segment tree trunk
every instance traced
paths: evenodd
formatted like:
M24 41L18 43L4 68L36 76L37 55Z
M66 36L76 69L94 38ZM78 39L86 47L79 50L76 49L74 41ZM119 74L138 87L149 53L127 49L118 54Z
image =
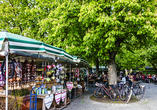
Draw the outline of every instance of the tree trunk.
M97 57L96 60L96 76L99 77L99 61Z
M108 65L108 73L109 85L117 85L117 74L115 60L115 55L116 54L112 53L110 55L110 60L107 61Z
M157 70L157 69L154 63L151 63L155 70L156 72Z

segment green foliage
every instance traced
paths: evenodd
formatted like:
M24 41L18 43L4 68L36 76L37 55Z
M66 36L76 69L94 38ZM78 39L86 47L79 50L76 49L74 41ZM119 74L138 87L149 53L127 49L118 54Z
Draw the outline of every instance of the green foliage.
M14 90L10 93L11 95L22 96L29 95L30 93L28 89L23 89L19 90ZM15 92L15 93L14 94L14 92Z
M147 62L148 62L155 68L153 69L157 69L157 58L156 60L157 57L157 53L156 55L157 51L157 46L155 45L147 49L144 55L145 55Z
M122 49L122 52L117 55L116 58L116 62L121 69L135 69L133 70L137 69L144 70L147 63L147 62L144 55L145 54L145 50L144 49L136 50L128 51L126 48L126 46L124 46L120 49Z
M50 87L46 89L50 91L52 89Z
M132 54L126 50L138 52L137 49L144 48L148 47L151 40L157 37L156 29L157 23L157 13L156 8L157 4L156 0L92 0L33 0L22 0L20 1L16 0L12 2L10 0L6 0L0 3L0 29L5 29L11 32L24 35L44 42L65 49L68 53L85 58L87 60L92 64L96 64L97 59L101 62L107 62L109 66L111 62L115 64L115 58L117 54L125 60L121 61L121 65L128 63L129 61L132 65L134 69L136 64L140 66L144 63L138 63L141 62L137 60L133 63L136 58L141 58L141 56L137 54L132 55ZM124 62L127 57L121 54L124 53L129 57L128 62ZM126 48L123 53L124 46ZM131 68L131 65L126 67Z

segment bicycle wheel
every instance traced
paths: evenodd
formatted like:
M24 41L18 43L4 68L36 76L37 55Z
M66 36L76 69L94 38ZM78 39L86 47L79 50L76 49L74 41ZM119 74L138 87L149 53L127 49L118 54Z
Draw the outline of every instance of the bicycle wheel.
M140 87L137 91L137 96L136 96L138 100L142 99L144 97L145 93L145 86Z
M132 95L132 89L130 89L129 93L126 99L126 102L127 104L130 100Z
M117 101L120 97L120 93L118 89L111 89L109 93L109 96L112 100Z
M122 88L120 91L120 97L122 101L125 101L127 97L128 93L127 92L127 88Z
M140 88L138 84L134 83L132 87L133 87L132 90L133 91L135 92L133 92L135 97L136 96L138 95L138 89Z
M146 90L145 92L145 86L142 88L142 92L143 90L141 97L142 95L141 99L144 98Z
M103 89L99 87L94 90L94 95L96 98L100 98L103 97L104 93L103 95Z

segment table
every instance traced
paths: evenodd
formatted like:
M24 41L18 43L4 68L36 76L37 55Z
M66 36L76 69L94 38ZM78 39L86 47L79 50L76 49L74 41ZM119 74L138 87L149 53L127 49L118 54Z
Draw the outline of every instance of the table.
M105 79L104 78L103 82L107 82L109 80Z
M93 83L94 88L95 86L95 79L92 79L88 78L88 81ZM91 85L91 84L90 83L90 85Z
M99 82L100 78L96 78L96 82Z

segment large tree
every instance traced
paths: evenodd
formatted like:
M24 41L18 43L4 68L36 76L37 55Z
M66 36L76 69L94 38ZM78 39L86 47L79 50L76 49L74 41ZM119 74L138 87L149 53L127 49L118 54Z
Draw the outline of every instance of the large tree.
M0 13L0 28L9 28L10 30L17 29L16 33L21 32L20 33L24 34L25 32L28 37L35 36L35 38L50 44L63 48L68 52L72 54L83 56L84 58L88 58L88 62L90 59L98 59L94 61L102 60L103 61L107 61L108 66L109 78L109 84L114 85L117 83L117 76L115 60L116 55L121 52L121 48L124 44L132 49L141 47L141 45L146 45L149 39L151 39L156 36L156 22L157 24L156 15L156 1L154 0L97 0L54 0L50 1L44 0L44 2L39 0L23 0L17 5L12 6L11 0L6 0L3 2L1 2ZM20 27L23 30L20 32ZM23 8L23 3L25 5Z
M99 41L99 51L98 53L106 59L107 59L108 66L109 80L109 84L113 85L117 84L117 74L116 70L115 57L117 53L118 51L119 53L121 46L122 48L122 44L124 44L128 46L132 46L136 45L136 48L141 46L142 45L146 45L148 40L149 39L153 38L156 33L156 19L155 8L156 10L155 4L153 1L127 0L120 0L108 1L101 0L97 1L93 1L89 3L82 5L81 10L79 15L80 17L79 21L87 25L85 26L90 27L84 37L86 43L89 40L93 41L97 40L98 43Z
M82 54L86 56L86 54L97 55L93 57L95 58L107 60L109 76L109 83L114 86L117 82L117 74L116 69L115 58L118 51L120 54L120 50L123 44L129 47L134 47L139 48L143 45L146 45L148 40L153 38L156 34L156 4L153 0L144 1L138 0L111 0L113 1L107 0L103 0L95 1L97 0L85 1L87 0L81 1L66 1L66 0L61 4L54 10L52 10L47 20L43 20L41 23L41 27L45 27L43 29L47 31L48 35L48 43L52 42L56 45L65 49L69 52L73 54Z

